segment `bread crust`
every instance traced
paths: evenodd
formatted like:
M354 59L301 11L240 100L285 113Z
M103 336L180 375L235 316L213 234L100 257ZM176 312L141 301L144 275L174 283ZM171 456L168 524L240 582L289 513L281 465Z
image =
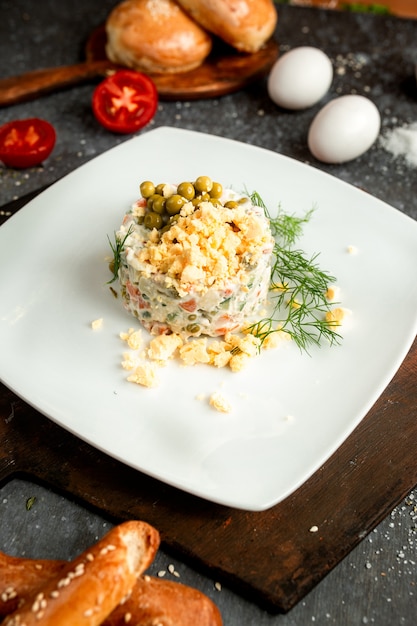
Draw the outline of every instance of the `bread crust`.
M125 626L129 623L135 626L180 626L222 626L221 614L217 607L207 596L196 589L177 582L145 575L138 578L126 600L119 604L103 622L101 626ZM67 561L51 560L39 560L8 556L0 551L0 620L29 602L29 599L36 597L48 583L62 577L62 573L68 566ZM40 621L39 626L49 622Z
M188 71L201 65L212 49L212 37L201 27L173 0L125 0L113 8L106 21L106 32L107 36L106 53L111 61L139 71L154 73L175 73Z
M222 39L229 44L240 51L252 53L257 52L272 35L277 23L278 15L272 0L177 0L179 5L201 26Z
M140 575L151 563L159 546L159 534L154 528L143 522L130 521L115 527L101 540L94 546L84 552L72 562L67 563L38 589L34 590L14 612L5 618L2 626L62 626L70 624L74 626L99 626L110 613L128 596Z

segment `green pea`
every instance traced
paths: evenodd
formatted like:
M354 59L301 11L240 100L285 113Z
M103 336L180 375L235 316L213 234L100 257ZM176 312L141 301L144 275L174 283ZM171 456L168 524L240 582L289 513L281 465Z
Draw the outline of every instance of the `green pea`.
M156 193L160 194L158 195L163 195L163 191L165 186L165 183L161 183L157 185L155 189Z
M140 186L140 190L142 197L147 199L155 193L155 188L154 184L150 181L143 181Z
M174 194L168 198L167 198L165 207L166 211L169 215L173 215L178 214L185 203L185 198L178 194Z
M182 196L188 201L191 201L195 196L195 189L192 183L188 182L183 182L178 185L177 189L177 193Z
M196 324L190 324L186 326L186 330L191 333L194 334L198 333L200 330L200 325Z
M201 193L204 192L210 192L213 184L211 178L207 176L199 176L196 180L194 184L195 190Z
M223 188L221 184L217 182L213 182L212 187L209 193L211 198L220 198L223 192Z
M234 209L238 207L238 203L236 201L230 200L231 201L227 201L224 205L225 207L230 209Z
M147 198L147 208L150 210L154 209L153 208L153 203L156 198L160 197L159 194L153 193L155 194L153 194Z
M152 210L157 213L160 214L164 213L165 209L166 200L163 196L159 195L154 195L153 197Z
M162 220L161 215L152 211L150 211L145 214L144 220L144 224L146 228L151 229L155 228L158 229L162 226Z

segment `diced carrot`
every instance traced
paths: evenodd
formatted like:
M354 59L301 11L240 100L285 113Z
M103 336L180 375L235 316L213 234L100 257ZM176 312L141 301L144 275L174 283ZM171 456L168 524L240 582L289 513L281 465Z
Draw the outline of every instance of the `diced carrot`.
M187 301L183 303L180 303L179 306L184 310L190 312L194 312L197 308L197 303L195 299L194 298L192 299Z

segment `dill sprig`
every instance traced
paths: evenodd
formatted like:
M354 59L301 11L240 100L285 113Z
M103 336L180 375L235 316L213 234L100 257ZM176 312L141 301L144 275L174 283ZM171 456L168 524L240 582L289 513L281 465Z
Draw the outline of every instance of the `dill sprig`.
M326 295L329 284L334 283L336 279L327 272L322 270L317 261L319 255L315 254L309 257L301 250L293 248L294 243L302 235L303 226L311 219L314 209L309 210L303 217L285 214L280 208L276 217L272 217L259 194L255 192L249 195L254 205L262 207L270 223L271 230L275 240L273 252L274 260L271 271L270 298L272 305L272 314L249 326L248 330L263 342L272 332L287 332L300 349L308 352L310 345L320 345L324 338L332 345L340 343L341 336L335 331L335 324L327 321L324 317L331 307Z
M126 240L132 231L132 224L123 238L123 239L118 238L116 233L114 233L114 243L110 240L109 236L107 236L111 249L113 253L113 259L109 266L113 274L113 278L106 283L109 284L113 283L118 277L118 272L120 267L121 259L121 254L123 250Z

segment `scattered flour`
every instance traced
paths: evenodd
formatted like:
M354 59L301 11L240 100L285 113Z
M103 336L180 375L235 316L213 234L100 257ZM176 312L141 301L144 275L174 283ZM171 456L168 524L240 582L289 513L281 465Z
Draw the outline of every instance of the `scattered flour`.
M403 156L408 164L411 166L417 166L417 122L411 124L398 127L389 131L379 139L383 148L391 153L394 157Z

